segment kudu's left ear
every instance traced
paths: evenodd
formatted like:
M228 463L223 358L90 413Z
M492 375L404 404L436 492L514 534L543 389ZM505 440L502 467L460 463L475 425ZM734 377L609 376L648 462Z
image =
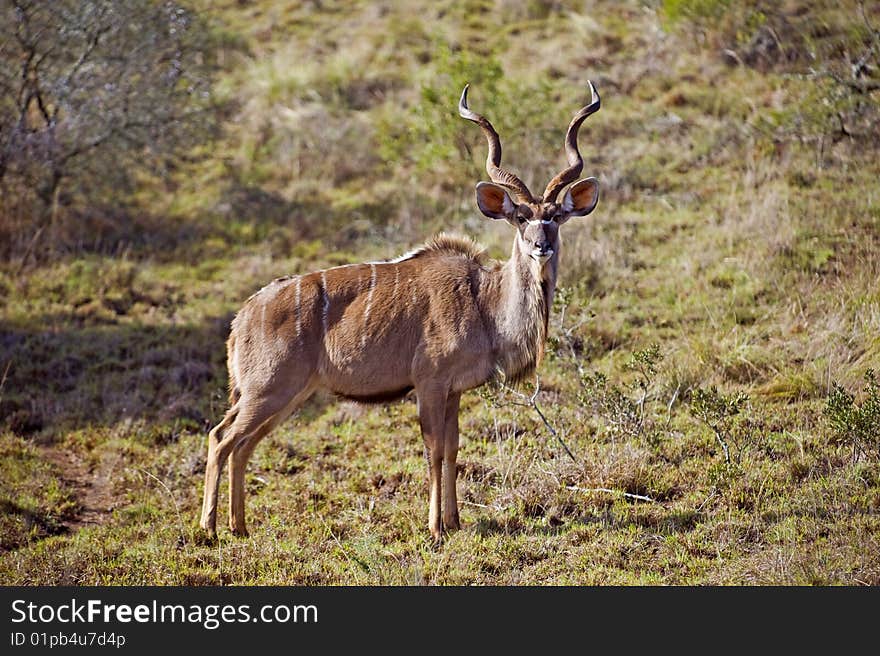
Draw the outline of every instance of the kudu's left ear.
M476 195L478 207L485 216L494 219L504 219L510 221L512 220L516 209L516 205L510 198L505 189L498 185L487 182L481 182L476 185Z
M563 223L573 216L585 216L594 210L599 198L599 185L596 178L590 177L577 182L566 191L562 201L561 208L563 212L558 222Z

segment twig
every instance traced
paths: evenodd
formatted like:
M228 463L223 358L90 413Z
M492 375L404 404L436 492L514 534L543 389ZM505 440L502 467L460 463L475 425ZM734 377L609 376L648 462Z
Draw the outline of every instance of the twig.
M731 462L730 459L729 447L726 441L723 437L719 428L710 424L710 428L711 427L715 435L717 440L722 448L724 455L725 463L729 464Z
M875 82L873 81L861 83L844 79L835 73L829 71L824 74L829 77L839 84L847 87L853 91L860 94L869 94L880 89L880 82Z
M19 276L22 272L25 266L33 248L46 226L42 225L35 233L26 248L24 253L21 258L18 267L16 268L15 275Z
M218 563L218 571L221 583L223 579L222 569L223 571L222 544L222 542L219 538L217 541Z
M532 406L543 422L545 426L563 448L573 462L577 463L577 460L572 452L549 422L535 401L533 401Z
M369 573L369 567L359 559L349 554L347 549L343 545L324 518L320 513L317 513L318 517L331 537L337 545L350 564L356 564ZM355 575L358 582L360 581L359 575ZM353 569L352 571L356 572L358 571Z
M183 521L179 506L174 495L168 486L163 481L153 474L145 470L135 466L135 469L156 481L162 486L171 498L175 508L178 520L181 535L184 545L187 544Z
M8 374L10 368L12 363L12 358L7 363L3 375L1 380L0 378L0 399L2 399L2 392L6 382Z
M518 403L514 401L513 404L532 408L538 415L551 435L558 441L572 461L577 463L577 460L569 448L562 439L543 413L537 403L537 397L540 391L540 379L536 375L535 384L535 390L531 396L527 396L523 393L508 387L504 383L500 383L501 387L516 396L523 399L527 399L527 401Z
M868 18L863 1L859 1L859 7L862 18L872 37L872 44L852 68L855 77L865 66L877 47L880 46L880 33L873 26Z
M644 422L645 406L646 401L648 396L648 388L647 384L640 384L642 391L641 395L637 402L637 406L639 411L639 422L638 426L640 430Z
M667 428L671 420L672 408L679 395L681 388L681 383L678 383L674 392L667 405Z
M490 509L491 507L487 505L474 502L472 502L464 500L460 500L458 503L463 505L467 505L481 508L486 509Z
M640 501L655 503L660 503L652 498L647 496L634 494L614 489L601 487L591 488L585 488L577 486L566 486L567 489L571 491L588 492L601 492L619 495L622 496Z
M695 512L701 513L703 509L709 501L715 497L717 493L717 488L713 487L710 492L710 493L706 498L697 508Z

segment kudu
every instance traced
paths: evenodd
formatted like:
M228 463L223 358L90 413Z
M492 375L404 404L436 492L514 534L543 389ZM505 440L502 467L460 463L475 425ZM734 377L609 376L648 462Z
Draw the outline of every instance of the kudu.
M487 171L492 181L476 184L476 203L486 217L508 221L516 230L510 257L505 263L490 263L481 249L471 240L441 235L417 249L394 260L357 264L277 279L249 298L232 322L227 347L231 408L209 435L201 527L215 535L219 478L224 461L229 460L229 524L233 533L246 535L244 485L245 466L257 443L320 387L357 402L378 402L399 398L414 389L417 395L419 422L429 461L429 531L438 540L444 527L456 530L460 525L456 493L456 462L459 443L458 411L461 394L494 378L515 381L532 373L541 360L556 281L560 250L559 227L571 217L588 215L598 203L598 183L593 177L579 180L558 200L559 193L580 174L583 164L576 139L582 122L600 107L600 98L590 82L591 102L576 113L568 128L564 143L569 165L549 182L541 198L534 197L520 178L501 167L501 139L488 120L468 108L466 85L459 101L459 115L479 125L488 141Z

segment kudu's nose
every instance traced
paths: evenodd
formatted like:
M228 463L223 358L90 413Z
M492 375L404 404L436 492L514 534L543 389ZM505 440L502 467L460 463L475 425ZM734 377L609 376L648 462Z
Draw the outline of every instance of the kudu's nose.
M550 241L542 241L537 243L536 242L536 247L540 252L542 254L546 254L553 250Z

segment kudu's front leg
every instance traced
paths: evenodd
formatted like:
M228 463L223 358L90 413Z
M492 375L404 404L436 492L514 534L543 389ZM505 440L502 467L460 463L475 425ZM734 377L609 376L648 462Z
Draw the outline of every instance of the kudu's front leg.
M439 541L442 536L441 511L441 495L442 473L444 454L444 441L446 410L446 393L433 390L425 390L418 393L420 426L427 453L429 472L429 514L428 527L435 540Z
M457 473L457 455L459 444L459 423L458 418L460 397L460 393L450 393L447 400L445 415L444 446L444 481L443 522L446 530L456 530L460 528L460 522L457 501L456 485Z

